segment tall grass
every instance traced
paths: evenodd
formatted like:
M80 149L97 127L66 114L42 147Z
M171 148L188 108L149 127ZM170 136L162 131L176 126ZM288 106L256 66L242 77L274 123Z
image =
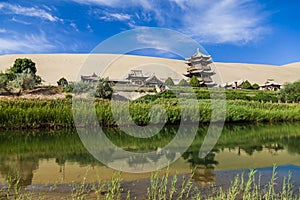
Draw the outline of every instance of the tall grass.
M284 178L282 183L279 182L277 178L276 167L274 167L271 179L263 186L261 182L261 177L255 170L251 170L247 175L241 174L236 175L229 185L213 185L203 188L198 185L193 179L194 174L189 176L185 175L177 176L179 175L169 176L168 169L163 176L158 176L158 171L152 174L146 189L148 191L143 195L139 194L135 194L131 192L132 187L137 187L133 183L131 187L125 189L122 185L121 174L112 177L111 181L105 182L90 183L86 183L84 178L82 183L72 183L70 191L66 190L63 195L65 199L79 200L92 199L115 200L127 199L166 200L199 200L204 199L213 200L217 199L224 200L224 199L229 200L241 199L246 200L256 200L260 199L269 200L290 200L299 199L300 197L298 191L300 190L293 186L290 175ZM17 180L11 184L8 180L7 186L0 188L1 199L15 199L19 200L24 199L46 199L56 197L50 192L55 192L56 188L48 193L39 193L39 191L28 191L20 187ZM277 184L281 184L281 187L276 187Z
M0 128L8 129L15 128L23 129L26 128L70 128L74 127L72 111L72 101L68 99L62 100L41 100L18 99L14 100L0 100ZM177 99L169 98L171 99L155 99L152 103L136 102L131 102L130 107L130 116L124 117L123 111L127 109L127 104L120 101L116 113L119 117L119 124L126 125L133 119L138 125L147 125L150 119L149 114L150 108L154 105L161 105L165 108L167 117L164 122L168 124L177 124L182 120L189 122L195 122L208 123L211 119L211 100L199 100L198 106L191 104L187 98L180 106ZM255 101L229 100L227 103L227 113L226 122L266 122L289 121L300 121L300 104L263 103ZM96 112L100 125L105 126L117 126L112 114L110 101L106 100L96 100L95 103ZM91 116L91 110L87 107L82 107L80 111L80 117L84 125ZM158 109L155 111L155 118L154 122L161 123L160 119L162 119L165 113ZM181 115L181 108L187 113L183 119ZM200 111L200 118L198 118L197 112Z

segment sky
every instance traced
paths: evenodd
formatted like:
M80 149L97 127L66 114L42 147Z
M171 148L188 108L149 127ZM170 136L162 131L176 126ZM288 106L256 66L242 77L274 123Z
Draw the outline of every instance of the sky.
M115 35L127 30L144 27L157 27L166 28L180 32L200 43L212 57L215 62L233 62L281 65L300 61L300 0L294 0L285 1L279 0L216 0L212 1L204 0L50 0L32 0L28 1L22 0L0 0L0 55L23 53L27 54L44 53L90 53L98 44ZM173 57L170 55L144 51L142 54L165 57ZM166 40L171 39L166 36Z

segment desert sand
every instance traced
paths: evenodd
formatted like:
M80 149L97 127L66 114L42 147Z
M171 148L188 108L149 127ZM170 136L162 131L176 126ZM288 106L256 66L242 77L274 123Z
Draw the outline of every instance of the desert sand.
M22 54L20 55L4 55L0 56L0 71L4 71L11 66L16 58L29 58L36 63L37 70L37 74L43 78L45 85L56 85L57 80L62 77L64 77L70 81L75 81L80 79L80 75L90 75L95 72L98 75L107 76L111 79L115 79L120 80L126 78L127 74L133 69L142 69L145 76L155 75L163 80L170 76L177 82L181 79L184 78L182 74L186 71L187 66L183 60L178 60L150 57L126 55L113 55L99 54L95 55L83 54ZM282 66L277 66L257 64L231 63L223 63L215 62L214 64L217 74L212 78L219 84L232 82L238 80L248 80L252 83L256 83L261 84L265 83L267 79L273 79L278 83L282 84L286 82L292 82L300 79L300 63L294 63Z

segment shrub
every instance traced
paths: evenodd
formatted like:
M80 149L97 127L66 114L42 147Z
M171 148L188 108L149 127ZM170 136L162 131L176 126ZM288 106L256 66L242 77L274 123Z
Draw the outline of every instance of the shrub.
M256 83L252 85L252 89L257 90L261 87Z
M173 79L170 77L168 77L165 81L165 83L164 84L168 86L174 86L175 85Z
M63 91L66 92L73 92L75 85L75 83L74 82L70 82L68 85L63 88Z
M6 74L2 73L0 73L0 88L6 87L8 82L8 78Z
M189 83L184 79L180 80L181 81L177 84L180 86L189 86Z
M243 89L252 89L252 85L251 84L247 79L244 83L243 81L242 88Z
M112 97L113 91L113 83L112 83L107 79L109 78L100 78L96 85L96 88L94 96L99 98L110 99Z
M293 83L288 83L284 84L283 89L281 89L279 93L279 97L282 101L295 102L299 102L300 100L300 81L297 81Z
M21 74L16 74L16 78L8 83L10 87L17 88L23 90L33 89L36 84L36 82L34 76L35 75L24 73L19 73Z
M84 93L88 93L92 88L93 87L91 83L82 81L81 81L74 83L70 84L70 86L69 87L65 87L73 91L74 93L79 94ZM67 90L66 92L68 92Z
M66 94L65 97L67 99L72 99L72 94Z
M58 86L68 86L69 85L67 79L63 77L61 78L57 81Z
M192 87L200 87L200 83L197 77L195 76L193 76L190 80L190 82L189 82Z

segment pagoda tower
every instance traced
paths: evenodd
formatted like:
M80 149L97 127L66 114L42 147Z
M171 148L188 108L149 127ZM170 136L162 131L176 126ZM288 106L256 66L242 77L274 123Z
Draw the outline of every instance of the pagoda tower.
M205 55L200 52L199 48L197 48L197 52L193 55L190 57L185 59L188 66L187 68L187 72L183 74L185 76L189 78L192 78L193 76L197 77L200 82L201 85L206 85L207 87L211 87L216 86L216 82L215 84L211 77L212 76L216 73L211 68L212 59L210 55Z

